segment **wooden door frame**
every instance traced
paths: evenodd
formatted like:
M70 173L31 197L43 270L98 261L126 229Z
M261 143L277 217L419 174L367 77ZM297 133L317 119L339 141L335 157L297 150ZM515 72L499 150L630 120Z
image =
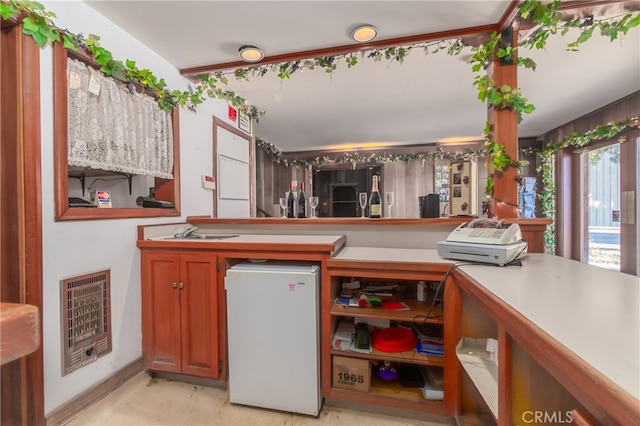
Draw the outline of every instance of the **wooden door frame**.
M4 108L14 108L16 120L3 120L0 156L10 155L15 161L15 168L1 170L3 199L8 196L14 204L3 207L3 213L10 209L11 215L0 214L2 226L2 249L16 254L17 262L7 265L4 261L1 265L3 279L7 271L13 278L7 282L2 281L2 301L31 304L39 308L39 327L42 331L43 286L41 182L40 61L40 49L32 39L22 33L22 27L15 22L0 20L0 27L2 32L3 58L1 78L6 79L4 89L15 87L2 95ZM44 375L42 337L41 332L39 349L29 355L2 366L3 376L1 402L4 410L8 408L12 424L44 425Z
M212 154L212 176L217 176L217 171L218 138L217 134L218 128L222 128L248 141L249 148L250 194L250 217L256 217L256 176L255 172L256 168L255 164L256 160L256 149L254 136L246 133L236 128L217 117L213 116ZM213 191L213 201L212 217L216 218L218 215L217 209L218 205L218 195L220 182L217 182L216 190ZM255 127L252 124L252 129Z

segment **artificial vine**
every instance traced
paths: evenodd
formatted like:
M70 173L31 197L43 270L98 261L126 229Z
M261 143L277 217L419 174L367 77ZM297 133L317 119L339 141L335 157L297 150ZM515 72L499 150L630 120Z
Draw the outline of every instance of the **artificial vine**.
M474 159L479 157L483 157L486 153L485 149L471 150L466 150L463 152L449 152L439 148L435 150L417 153L405 154L376 153L376 152L366 155L355 152L353 153L348 152L341 154L337 154L331 157L327 156L317 157L310 159L290 159L283 157L281 151L271 144L263 140L256 138L257 147L271 156L274 163L286 167L304 168L315 167L320 167L331 163L339 165L348 164L354 169L360 164L385 164L393 162L400 162L421 161L424 165L427 160L432 161L442 159L446 159L456 161Z
M111 52L99 44L100 36L91 34L86 37L74 34L68 30L57 27L53 21L56 16L54 12L47 11L41 3L31 0L0 0L0 16L5 20L18 16L22 16L22 29L23 33L32 37L35 43L42 47L51 42L61 42L64 48L72 50L84 50L91 54L95 62L100 66L99 71L124 83L132 90L137 84L152 92L161 108L169 113L175 106L183 106L193 110L206 99L205 96L226 100L241 112L256 120L264 113L248 103L242 98L230 91L226 91L219 87L215 78L211 76L202 76L199 84L189 91L168 90L165 80L157 77L148 69L140 69L136 66L136 62L128 59L123 62L114 58Z
M535 155L539 161L539 165L535 170L541 174L542 185L542 189L537 196L541 203L542 212L546 218L552 219L555 217L556 207L554 165L556 154L566 148L573 147L579 148L586 146L595 141L611 139L630 128L638 128L640 125L640 117L629 117L623 120L596 126L595 128L582 134L575 132L559 141L548 143L541 149L537 149L531 148L520 150L521 153L527 155ZM547 227L544 236L545 247L549 253L554 253L556 244L555 227L553 223Z
M52 22L56 15L35 0L0 0L0 16L5 20L21 16L23 33L30 36L41 48L50 42L61 42L66 49L82 49L88 51L100 66L100 71L129 85L138 84L152 92L163 110L170 111L177 106L183 106L193 110L208 97L225 100L253 119L258 120L264 113L233 92L219 86L227 84L227 75L232 74L237 79L249 80L249 76L262 76L269 72L276 72L280 79L286 79L302 68L312 69L319 68L330 74L335 71L340 60L344 61L349 68L356 66L361 59L396 61L402 63L411 52L421 50L427 55L445 50L450 55L459 55L466 45L459 39L445 40L310 59L240 68L228 73L217 72L212 75L202 75L197 85L188 91L169 90L163 78L157 78L149 69L139 69L133 60L120 61L113 58L111 52L99 45L99 37L95 35L84 37L58 27ZM640 25L640 13L629 13L616 20L596 20L591 16L564 21L560 12L561 1L545 2L537 0L525 0L518 10L518 16L523 20L529 20L539 27L529 36L520 42L520 48L544 49L550 35L559 33L565 35L570 29L578 29L580 33L576 39L567 45L567 50L578 50L580 45L590 39L596 30L612 41L627 34L630 29ZM488 76L479 73L494 59L535 70L536 62L517 53L515 48L505 41L502 33L493 33L488 43L472 48L472 71L477 74L472 85L478 90L478 99L497 109L509 109L515 111L519 122L536 108L523 97L521 90L505 85L498 87ZM598 137L611 137L626 127L637 124L637 118L632 118L630 122L602 125L584 135L576 135L545 147L542 170L545 189L552 191L553 178L549 170L552 154L567 146L583 146ZM354 169L357 163L422 160L440 158L450 158L455 154L442 151L433 151L428 153L396 155L374 154L365 157L355 153L338 158L339 164L350 163ZM489 126L484 127L485 144L483 152L474 152L467 155L488 155L493 171L503 171L510 167L520 167L522 163L515 161L506 153L504 145L493 141ZM330 160L319 157L313 160L291 160L275 158L277 162L286 166L305 167L324 164ZM549 208L543 208L546 215L553 215L552 196L543 192L543 204L549 203ZM258 143L268 151L279 156L276 147ZM490 195L494 189L491 175L485 191Z
M149 69L138 69L134 60L121 61L114 59L109 51L98 44L99 36L91 35L85 38L58 27L53 23L54 13L45 10L43 5L33 0L0 0L0 15L4 19L22 15L23 32L31 36L41 48L50 42L62 42L64 47L70 49L87 49L101 67L101 72L128 83L137 83L153 92L164 110L169 111L177 105L193 109L205 100L205 96L225 100L253 119L258 120L264 113L233 92L219 87L227 83L226 73L218 72L211 75L202 75L198 84L190 91L168 90L164 79L158 79ZM530 19L539 26L531 38L520 45L540 49L544 48L549 35L559 32L565 34L570 28L580 28L581 32L578 38L567 47L575 51L580 44L588 40L596 28L600 29L601 34L613 40L640 24L640 14L627 14L618 21L594 21L593 17L563 21L559 9L562 1L556 0L552 3L543 3L537 0L526 0L519 9L518 14L522 19ZM242 68L229 72L237 79L249 80L249 76L262 76L269 72L276 72L281 79L290 78L297 70L321 68L330 74L335 71L340 60L344 60L349 68L358 65L359 57L379 61L384 59L401 63L413 51L422 50L426 55L445 50L449 55L459 55L465 46L461 39L451 39L332 56ZM511 109L516 111L520 121L523 113L530 113L535 109L522 95L519 89L506 86L497 87L487 76L480 75L475 78L474 83L480 100L500 109ZM495 57L503 61L513 61L516 49L502 40L502 34L493 33L489 42L484 45L472 48L472 71L478 72ZM517 57L518 65L535 69L535 64L531 59Z

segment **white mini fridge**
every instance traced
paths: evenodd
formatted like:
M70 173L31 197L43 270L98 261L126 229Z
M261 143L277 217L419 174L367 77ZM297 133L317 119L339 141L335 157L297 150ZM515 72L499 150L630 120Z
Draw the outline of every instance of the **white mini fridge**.
M261 263L248 262L235 265L227 271L225 281L227 312L229 387L230 402L253 406L317 416L321 408L322 400L320 385L320 315L320 289L319 266L307 263L273 261Z

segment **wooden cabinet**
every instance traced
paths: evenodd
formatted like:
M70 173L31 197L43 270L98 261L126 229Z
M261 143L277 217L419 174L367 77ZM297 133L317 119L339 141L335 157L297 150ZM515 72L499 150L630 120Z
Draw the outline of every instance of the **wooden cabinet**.
M482 424L512 425L517 424L639 424L640 415L636 381L625 381L633 367L637 373L638 355L630 350L629 336L638 336L637 277L593 267L559 257L543 255L528 255L523 267L488 268L481 265L464 265L453 271L450 291L455 294L460 308L459 330L453 339L460 342L459 354L461 369L460 380L462 389L461 412L463 417L477 418L479 413L484 413ZM631 393L624 388L628 382L631 386ZM491 346L486 344L489 339L494 339ZM593 330L603 330L595 335ZM597 311L607 315L593 314Z
M153 370L214 378L219 378L220 373L219 328L218 304L219 294L217 274L218 258L213 252L174 252L142 250L142 345L145 368Z
M446 347L444 357L417 353L415 348L402 352L381 351L373 347L370 353L336 349L332 344L334 334L341 321L372 320L395 326L417 327L430 330L430 335L439 334L446 342L448 333L454 329L446 324L443 308L440 303L444 296L444 286L441 287L435 307L431 308L431 301L435 294L435 288L443 277L446 266L406 263L387 263L330 259L328 263L328 276L324 278L322 343L323 347L323 393L327 399L346 400L371 405L444 415L453 415L457 404L457 390L447 384L448 371L453 364L449 360L455 354L447 354ZM395 283L402 289L390 299L405 303L411 310L388 310L381 307L349 307L335 301L340 296L342 281L359 280L361 285L370 284ZM444 399L425 399L421 387L403 387L398 380L387 382L377 377L376 371L386 361L399 369L415 366L421 369L434 369L444 377ZM369 360L372 386L365 392L343 388L334 383L333 365L335 356ZM427 301L421 302L416 300L416 288L419 281L434 282L434 292L428 292Z

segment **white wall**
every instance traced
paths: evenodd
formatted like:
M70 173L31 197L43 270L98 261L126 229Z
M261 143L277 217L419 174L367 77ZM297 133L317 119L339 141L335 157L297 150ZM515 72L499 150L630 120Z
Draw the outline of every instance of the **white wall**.
M197 114L182 108L180 112L181 198L182 218L93 220L89 221L54 222L52 49L48 47L41 51L42 191L43 227L43 323L45 410L47 414L116 372L141 356L141 308L139 251L136 246L136 225L179 221L190 215L210 215L212 211L212 193L200 188L200 175L212 173L212 114L226 119L226 101L209 101L199 107ZM65 277L107 268L111 268L113 351L101 359L66 376L61 376L60 305L59 280ZM101 45L111 51L117 60L133 59L138 67L151 69L156 76L164 78L171 89L187 90L189 82L181 77L177 69L82 2L43 1L45 8L56 13L55 24L74 33L99 34Z

